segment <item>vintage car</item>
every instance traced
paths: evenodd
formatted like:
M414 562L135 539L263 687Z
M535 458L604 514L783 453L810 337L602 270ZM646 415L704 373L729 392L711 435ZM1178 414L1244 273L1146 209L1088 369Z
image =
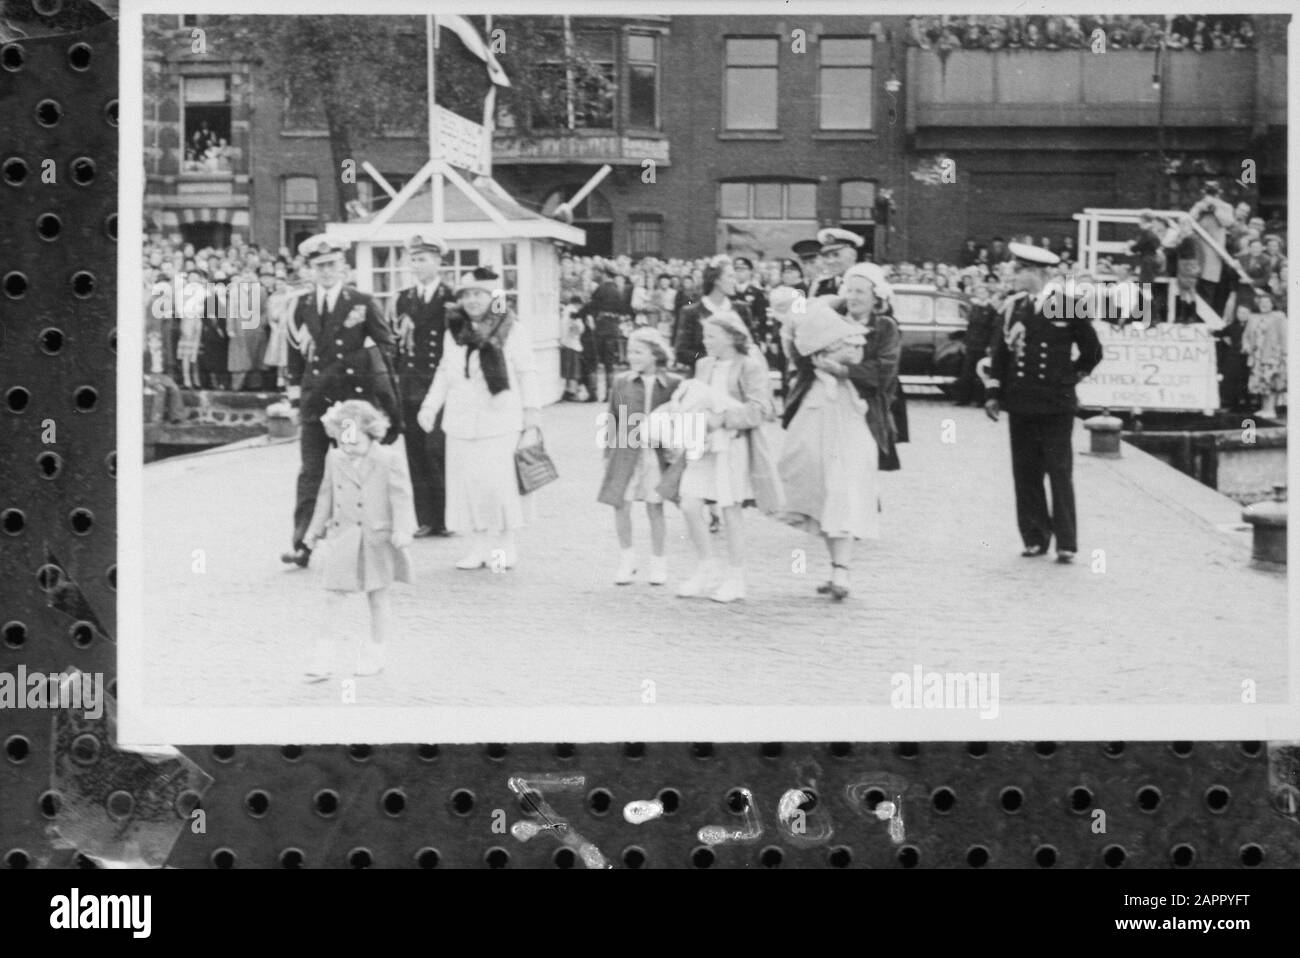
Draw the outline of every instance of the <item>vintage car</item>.
M893 311L900 328L902 344L899 371L900 381L908 392L926 393L941 392L946 394L949 388L959 377L964 357L964 338L968 321L969 303L962 293L919 284L893 285Z

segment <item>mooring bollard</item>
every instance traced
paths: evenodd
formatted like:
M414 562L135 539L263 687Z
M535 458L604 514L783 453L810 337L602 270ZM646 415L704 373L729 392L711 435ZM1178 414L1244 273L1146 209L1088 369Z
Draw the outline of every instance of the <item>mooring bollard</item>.
M279 402L268 406L266 410L269 439L288 439L296 436L298 429L297 410L293 409L288 403Z
M1242 519L1253 527L1253 561L1270 565L1287 565L1287 518L1286 485L1274 485L1274 499L1261 501L1248 506L1243 510Z
M1122 422L1118 417L1111 416L1108 410L1103 410L1102 414L1085 420L1083 425L1090 433L1090 452L1094 455L1116 458L1121 456L1120 441Z

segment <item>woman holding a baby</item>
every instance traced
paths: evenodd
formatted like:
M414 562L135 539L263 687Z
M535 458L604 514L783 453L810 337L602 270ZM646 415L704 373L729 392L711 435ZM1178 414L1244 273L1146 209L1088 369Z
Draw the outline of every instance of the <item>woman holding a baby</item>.
M761 426L775 415L767 363L752 341L744 321L733 311L718 311L702 319L702 342L706 355L697 362L694 379L680 385L670 407L680 415L707 424L707 435L699 447L680 457L666 475L661 490L667 499L680 499L680 506L699 562L695 571L677 590L678 597L708 596L716 602L729 602L745 598L743 506L754 505L769 515L780 509L780 480ZM715 504L721 510L727 557L725 572L714 562L705 504Z

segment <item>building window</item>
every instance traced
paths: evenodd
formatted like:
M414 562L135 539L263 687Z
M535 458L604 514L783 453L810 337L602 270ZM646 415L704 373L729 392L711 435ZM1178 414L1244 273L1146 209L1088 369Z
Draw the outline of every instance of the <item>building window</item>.
M204 77L182 77L183 123L185 159L182 171L190 173L231 172L233 153L231 146L231 108L228 89L228 78L224 76Z
M575 50L586 63L584 71L574 77L574 97L573 120L574 128L595 129L613 129L614 123L616 61L615 52L616 33L606 31L602 32L579 32L575 34Z
M630 127L645 129L659 129L658 107L658 42L655 36L643 34L629 34L627 39L628 61L628 118Z
M788 180L768 179L759 181L725 182L719 184L718 252L761 258L774 258L787 255L790 245L814 234L817 228L816 203L817 183Z
M727 130L777 130L777 91L779 42L777 38L726 38L725 45L724 125Z
M291 253L296 253L298 244L319 232L319 203L317 178L304 176L291 176L283 178L281 186L282 245L287 246Z
M820 128L824 130L868 130L872 129L873 65L873 46L870 38L822 37L819 44L819 106Z
M284 104L282 128L286 132L311 133L323 134L328 130L321 98L308 81L300 77L288 77L285 82Z
M841 181L840 188L840 213L839 218L841 222L873 222L876 197L876 184L872 181L860 179Z
M721 217L731 219L816 219L816 184L790 181L761 181L757 182L725 182L720 184L719 211Z
M614 127L616 82L615 32L582 31L572 34L572 48L584 65L582 70L575 69L562 59L541 63L537 69L539 88L530 119L531 128L538 130L567 129L610 129ZM547 39L553 50L562 51L569 48L564 35L557 33Z
M662 216L655 214L632 214L629 218L629 255L634 257L643 256L662 256Z

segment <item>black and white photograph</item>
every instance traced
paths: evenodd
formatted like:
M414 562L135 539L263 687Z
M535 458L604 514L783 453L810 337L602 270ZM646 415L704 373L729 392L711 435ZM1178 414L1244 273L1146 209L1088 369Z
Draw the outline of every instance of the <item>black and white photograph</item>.
M118 438L121 733L125 742L866 741L1298 738L1296 641L1288 625L1288 14L1154 9L913 10L902 5L762 4L652 13L621 3L491 13L412 3L268 13L151 3L123 21Z

